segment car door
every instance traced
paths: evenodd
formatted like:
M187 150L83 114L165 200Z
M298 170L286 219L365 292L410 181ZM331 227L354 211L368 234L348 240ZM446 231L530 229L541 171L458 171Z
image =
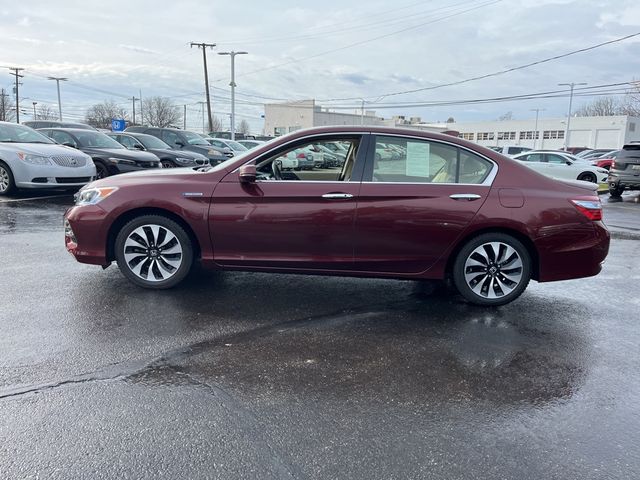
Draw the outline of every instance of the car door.
M281 171L282 179L269 178L269 170L279 159L302 152L312 140L301 140L265 153L249 162L257 166L259 174L257 181L248 184L239 182L238 170L229 173L214 190L209 216L211 238L216 263L228 267L267 269L291 269L336 271L353 270L354 220L367 146L366 138L361 135L333 136L328 139L349 141L351 145L350 157L342 169L336 168L333 178L328 178L326 172L302 171Z
M573 163L567 165L567 159L560 154L547 153L546 156L549 175L555 178L566 179L576 179L579 174L582 170L574 166Z
M548 165L546 161L545 154L541 153L533 153L517 157L517 160L522 162L528 167L544 175L550 176Z
M458 238L469 224L488 196L496 167L494 163L466 149L443 142L403 136L376 136L373 141L377 145L370 147L358 203L355 225L355 264L357 271L393 274L417 274L428 270ZM381 145L397 144L400 153L398 157L385 158L378 155Z

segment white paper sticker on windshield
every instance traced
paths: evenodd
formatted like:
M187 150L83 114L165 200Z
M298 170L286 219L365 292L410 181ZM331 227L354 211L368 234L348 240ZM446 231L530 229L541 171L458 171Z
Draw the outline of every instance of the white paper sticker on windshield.
M430 144L426 142L407 142L406 165L406 176L423 177L429 177L430 173L429 163L430 151Z

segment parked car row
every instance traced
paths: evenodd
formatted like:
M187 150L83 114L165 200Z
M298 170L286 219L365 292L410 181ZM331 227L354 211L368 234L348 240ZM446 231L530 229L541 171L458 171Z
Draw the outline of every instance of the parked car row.
M608 170L595 166L588 161L577 157L565 152L541 150L529 151L511 157L515 160L521 162L528 167L547 176L560 179L587 181L593 183L607 183Z

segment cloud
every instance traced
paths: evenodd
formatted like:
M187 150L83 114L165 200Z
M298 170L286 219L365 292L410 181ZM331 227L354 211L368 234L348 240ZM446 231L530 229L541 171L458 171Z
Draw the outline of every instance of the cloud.
M157 55L160 52L147 48L133 45L121 44L118 47L128 50L140 53Z

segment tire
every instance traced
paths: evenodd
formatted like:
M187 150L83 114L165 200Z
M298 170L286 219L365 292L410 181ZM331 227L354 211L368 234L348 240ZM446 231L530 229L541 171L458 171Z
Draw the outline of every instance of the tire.
M176 168L176 166L173 162L169 160L163 159L162 161L161 159L162 168Z
M624 187L619 186L617 187L609 187L609 193L612 198L620 198L622 194L624 191Z
M12 173L10 168L4 162L0 162L0 196L8 195L12 193L16 190L15 181Z
M597 179L596 175L590 172L584 172L579 175L577 179L579 180L586 181L593 183L597 183Z
M110 176L110 173L108 169L104 163L100 161L96 161L95 163L96 169L96 179L101 179Z
M530 280L531 274L531 257L525 246L519 241L510 235L501 233L487 233L470 240L458 253L453 266L453 278L456 288L463 297L473 304L485 306L497 306L506 304L518 298L526 288Z
M193 247L190 237L178 223L166 217L159 215L145 215L136 218L127 223L118 233L115 243L115 256L119 268L125 277L138 286L151 289L165 289L172 288L183 280L189 272L193 263Z

